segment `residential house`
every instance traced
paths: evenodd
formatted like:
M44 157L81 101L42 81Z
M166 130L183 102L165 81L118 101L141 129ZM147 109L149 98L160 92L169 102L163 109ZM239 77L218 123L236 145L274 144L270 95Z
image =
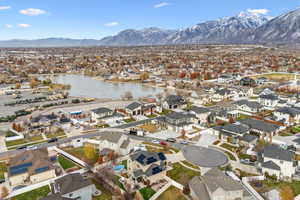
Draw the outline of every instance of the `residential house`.
M142 104L138 102L134 102L132 103L127 106L126 107L126 113L132 116L141 115L142 115Z
M129 159L128 160L128 173L131 174L132 180L136 183L149 180L151 184L156 182L164 178L166 175L167 159L163 152L158 152L160 153L154 152L142 151L138 151L137 153L131 154Z
M163 104L163 108L166 109L174 110L173 109L183 108L184 105L186 105L186 102L183 97L182 97L178 95L170 95L164 100Z
M247 125L250 129L250 133L251 132L255 134L262 139L263 139L267 140L271 142L272 141L272 137L278 133L280 129L280 126L275 124L256 119L248 118L249 119L245 119L238 121L242 124L243 124Z
M245 112L256 113L261 112L263 110L263 106L259 103L254 101L242 100L238 101L237 100L234 104L237 106L237 110L238 109Z
M95 186L89 179L85 179L78 173L72 173L74 174L69 174L57 179L51 184L52 192L51 194L46 197L45 197L40 200L91 200L93 199L93 195L97 190Z
M245 77L240 80L240 85L244 86L248 86L252 87L256 85L256 81L254 79L247 77Z
M248 191L241 183L234 180L230 177L225 174L221 170L214 168L205 173L203 176L196 176L191 179L188 184L189 184L192 199L195 200L233 200L237 199L244 200L251 200L255 198L251 195Z
M220 88L222 89L217 89L214 94L213 93L212 100L215 102L219 102L224 100L228 100L233 98L238 95L236 92L225 88Z
M36 150L32 150L26 151L17 155L9 160L8 166L8 172L9 182L11 186L19 185L27 183L31 183L32 184L47 180L56 177L54 161L56 161L56 155L50 155L47 149L40 149Z
M173 112L171 113L170 113L157 119L160 124L170 130L172 130L176 132L180 132L184 131L191 130L194 123L191 121L194 119L196 119L196 116L190 113L177 112Z
M277 105L279 101L278 95L277 97L275 94L268 94L266 95L260 95L258 99L258 102L264 106L271 109L277 106Z
M295 125L296 124L300 123L300 109L289 107L283 107L279 108L273 112L274 118L275 116L276 121L279 121L283 123L287 126Z
M294 163L293 154L291 151L284 149L279 146L275 145L266 145L262 151L262 152L258 153L259 167L259 168L263 174L267 173L269 175L276 175L278 179L287 178L291 178L295 173L295 168L296 170Z
M126 135L123 134L118 132L106 132L95 138L97 139L89 139L85 141L88 143L95 144L96 146L99 150L100 151L103 149L110 149L114 151L116 153L123 155L127 155L133 149L134 145L133 141Z
M232 143L237 143L239 139L240 138L244 136L245 134L249 134L250 130L250 129L247 125L241 124L235 123L237 124L229 124L224 126L214 127L213 129L219 133L219 135L220 139L226 142L226 141L231 140Z
M92 120L98 121L96 120L99 119L109 117L113 115L114 113L114 111L110 109L105 107L100 107L102 108L99 108L91 110L91 116Z
M197 124L206 124L208 121L208 116L210 115L211 111L211 110L205 107L200 107L194 106L190 109L190 113L195 115L197 120Z

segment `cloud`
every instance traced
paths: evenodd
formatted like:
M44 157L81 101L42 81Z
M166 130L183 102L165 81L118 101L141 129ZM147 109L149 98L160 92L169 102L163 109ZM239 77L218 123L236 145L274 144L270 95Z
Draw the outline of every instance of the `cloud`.
M153 6L155 8L159 8L167 6L171 5L170 4L166 2L162 2Z
M32 26L29 24L18 24L18 26L22 28L27 28Z
M248 12L256 15L265 15L269 13L270 11L267 9L247 9Z
M112 22L104 24L105 26L109 27L118 26L120 24L117 22Z
M10 24L5 24L5 27L8 28L12 28L14 26Z
M21 14L31 16L36 16L48 13L44 10L35 8L27 8L29 9L24 9L19 11Z
M0 6L0 10L7 10L11 8L10 6Z

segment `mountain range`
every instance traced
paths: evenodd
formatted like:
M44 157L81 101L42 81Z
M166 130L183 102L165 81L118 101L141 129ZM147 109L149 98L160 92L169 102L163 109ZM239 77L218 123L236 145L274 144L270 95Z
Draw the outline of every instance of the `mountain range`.
M54 47L91 46L125 46L148 45L182 44L230 44L253 43L285 44L292 43L300 43L300 8L276 17L271 17L263 15L255 14L248 12L242 12L235 16L222 18L203 22L187 28L179 30L167 30L154 27L147 28L140 30L129 29L122 31L116 35L105 37L99 40L93 39L79 39L57 38L50 38L34 40L14 40L0 41L0 47Z

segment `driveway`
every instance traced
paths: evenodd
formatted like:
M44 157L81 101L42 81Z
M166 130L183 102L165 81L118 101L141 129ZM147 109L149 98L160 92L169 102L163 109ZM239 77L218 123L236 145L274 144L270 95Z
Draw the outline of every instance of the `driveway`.
M211 145L217 140L218 140L218 137L217 136L212 134L213 133L209 133L211 132L206 130L201 132L200 133L200 138L196 145L199 146L207 147Z
M181 134L170 130L165 130L167 131L161 131L157 133L153 133L148 135L148 136L159 139L164 140L166 140L168 138L176 138L180 136L181 136Z
M213 149L204 147L194 146L189 145L182 148L182 152L186 160L187 160L201 167L209 168L218 167L224 165L229 162L228 161L227 157L223 152Z

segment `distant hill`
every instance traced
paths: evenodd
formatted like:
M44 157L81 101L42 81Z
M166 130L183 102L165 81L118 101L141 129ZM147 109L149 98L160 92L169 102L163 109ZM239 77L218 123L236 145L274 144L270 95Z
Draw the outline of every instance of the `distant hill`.
M113 36L105 37L99 40L93 39L79 39L57 38L52 38L33 40L16 40L0 41L0 47L63 47L86 46L125 46L148 45L182 44L213 44L220 43L225 44L258 43L285 44L291 43L294 45L300 42L300 8L274 18L263 15L255 14L247 12L242 12L236 16L220 18L220 19L203 22L182 30L167 30L154 27L142 29L142 30L127 29Z

